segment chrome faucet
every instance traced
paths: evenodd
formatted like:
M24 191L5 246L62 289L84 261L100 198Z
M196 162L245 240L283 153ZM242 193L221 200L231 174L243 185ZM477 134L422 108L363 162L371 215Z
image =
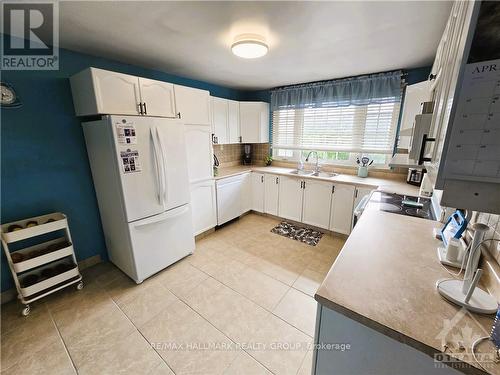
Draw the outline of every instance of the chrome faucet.
M314 153L316 157L315 170L316 173L319 173L320 171L319 165L318 154L316 151L310 151L307 156L305 160L307 163L309 160L309 158L312 153Z

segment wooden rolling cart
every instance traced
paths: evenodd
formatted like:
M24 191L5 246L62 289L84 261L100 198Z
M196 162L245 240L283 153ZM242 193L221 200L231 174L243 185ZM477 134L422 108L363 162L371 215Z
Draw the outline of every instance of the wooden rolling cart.
M53 213L1 225L1 240L18 293L18 298L25 306L21 314L27 316L30 312L30 303L46 296L70 285L76 284L78 290L83 289L83 283L74 252L67 217L61 213ZM49 234L56 231L64 232L63 236L13 251L9 248L13 243L25 240L33 241L37 239L29 240L32 238Z

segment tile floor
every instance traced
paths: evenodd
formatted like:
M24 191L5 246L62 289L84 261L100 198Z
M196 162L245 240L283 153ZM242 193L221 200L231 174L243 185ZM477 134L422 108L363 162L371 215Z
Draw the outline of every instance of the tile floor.
M33 305L31 314L26 318L20 316L20 306L15 302L2 306L1 349L1 374L156 374L311 374L312 353L306 346L313 341L317 302L312 297L343 245L343 239L325 235L316 248L269 232L279 221L262 215L249 214L197 242L195 253L138 286L110 263L102 263L83 271L85 287L82 291L69 288Z

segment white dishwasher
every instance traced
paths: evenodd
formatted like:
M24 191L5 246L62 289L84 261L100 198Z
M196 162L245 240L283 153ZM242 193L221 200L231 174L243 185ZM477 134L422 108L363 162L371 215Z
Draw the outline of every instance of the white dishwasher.
M217 225L220 225L240 216L243 212L242 201L242 195L245 179L245 175L239 175L225 178L216 181L217 203Z

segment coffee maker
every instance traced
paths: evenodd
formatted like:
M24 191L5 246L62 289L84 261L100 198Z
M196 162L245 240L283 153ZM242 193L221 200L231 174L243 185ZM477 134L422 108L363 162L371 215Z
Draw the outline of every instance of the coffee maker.
M243 147L243 164L246 165L250 165L252 161L251 148L252 150L251 144L244 144Z

